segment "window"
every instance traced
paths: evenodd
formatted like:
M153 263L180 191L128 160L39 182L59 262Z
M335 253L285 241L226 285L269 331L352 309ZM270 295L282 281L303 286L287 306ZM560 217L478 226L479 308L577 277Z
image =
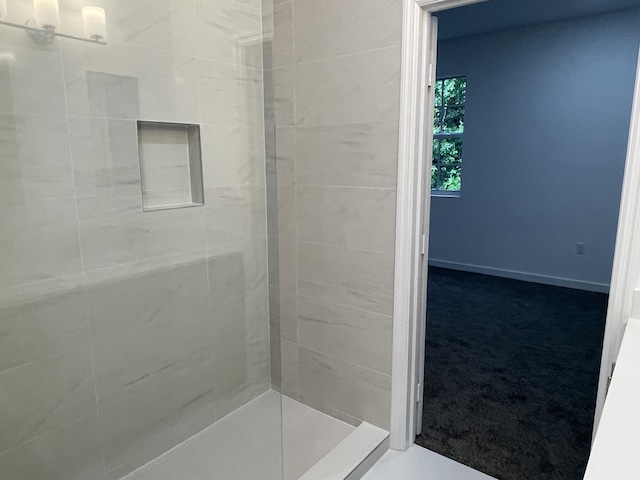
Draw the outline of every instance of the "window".
M466 91L466 76L436 80L435 98L433 144L433 155L431 189L434 195L456 192L460 192L461 187L462 150L463 144L464 122Z

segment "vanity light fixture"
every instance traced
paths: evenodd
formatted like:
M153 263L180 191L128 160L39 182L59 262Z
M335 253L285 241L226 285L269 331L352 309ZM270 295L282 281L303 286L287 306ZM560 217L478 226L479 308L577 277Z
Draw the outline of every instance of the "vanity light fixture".
M34 17L27 20L24 25L16 23L0 20L0 25L24 29L34 41L41 45L52 43L56 37L61 37L93 43L106 45L106 13L103 8L95 6L86 6L82 8L82 17L85 37L61 33L57 31L60 24L60 14L58 0L33 0L33 7ZM7 0L0 0L0 18L7 16L8 12L7 5Z

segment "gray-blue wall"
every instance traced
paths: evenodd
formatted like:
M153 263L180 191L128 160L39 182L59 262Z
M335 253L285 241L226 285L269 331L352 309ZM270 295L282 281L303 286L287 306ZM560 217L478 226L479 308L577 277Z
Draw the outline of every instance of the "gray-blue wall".
M610 280L640 36L640 8L608 14L439 42L438 77L466 75L468 89L463 158L462 194L460 198L432 198L430 259L466 268L470 265L497 269L497 274L513 271L542 276L541 281L553 283L558 278L571 280L570 285L590 288L595 284L608 284ZM576 255L577 242L586 242L586 255Z

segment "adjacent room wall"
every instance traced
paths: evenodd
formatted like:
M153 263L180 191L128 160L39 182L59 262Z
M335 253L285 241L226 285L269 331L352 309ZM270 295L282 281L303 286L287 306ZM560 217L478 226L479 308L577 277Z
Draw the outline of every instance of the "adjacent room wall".
M462 192L460 198L432 198L430 259L436 264L465 269L481 267L494 274L512 276L512 272L523 272L529 280L565 284L579 288L607 290L610 279L640 35L640 10L635 9L601 15L439 42L438 77L466 75L468 88L463 157ZM576 255L577 242L586 242L586 255Z
M389 428L395 213L402 1L398 0L349 1L335 0L275 1L274 69L278 199L280 306L280 344L282 355L282 392L322 411L355 424L363 420L384 428Z

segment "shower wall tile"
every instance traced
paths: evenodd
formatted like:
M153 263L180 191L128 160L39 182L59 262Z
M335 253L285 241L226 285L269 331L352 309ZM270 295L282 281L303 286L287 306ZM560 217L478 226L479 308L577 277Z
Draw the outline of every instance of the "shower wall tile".
M334 0L295 0L295 39L296 61L303 62L400 45L402 29L402 4L397 0L350 1Z
M209 306L207 286L207 262L205 258L187 259L178 256L163 258L89 271L85 273L87 307L93 340L98 343L107 341L124 333L185 322L195 326L192 322L209 318Z
M236 245L223 245L213 249L209 254L209 289L211 302L238 297L254 290L267 280L267 254L266 243L264 239L257 239Z
M27 364L46 360L49 358L73 353L78 347L89 344L89 332L86 319L86 309L83 291L83 279L81 274L65 277L60 277L50 280L0 289L0 372Z
M292 65L294 61L293 49L294 45L293 38L293 9L291 0L288 0L274 5L273 20L274 24L273 47L273 63L274 67L278 67Z
M186 315L176 317L166 323L150 326L136 330L124 331L122 334L94 344L95 367L99 398L101 402L109 402L161 383L177 375L186 375L194 368L213 361L213 333L208 316L190 319Z
M298 351L300 375L300 397L301 401L312 407L330 414L334 410L345 413L350 416L388 430L390 421L390 411L391 377L338 359L315 351L300 347Z
M108 0L106 8L108 8L107 23L109 42L114 43L122 43L169 51L186 55L193 55L197 49L196 26L196 17L193 0L137 0L133 2L129 0Z
M282 339L281 342L281 353L282 389L282 394L294 399L298 399L300 395L300 377L298 353L298 344Z
M276 126L293 126L295 121L294 112L295 69L292 65L273 69L274 93L274 98L275 120Z
M189 374L176 376L162 383L121 398L116 402L100 403L100 419L104 442L106 466L112 478L128 473L175 446L214 422L213 397L213 363L192 368Z
M73 199L29 200L23 203L0 204L0 218L2 218L2 227L0 231L0 266L0 288L59 277L81 272L80 250L77 235L76 205Z
M390 316L355 309L303 296L298 296L298 342L300 346L391 376L391 358L392 320Z
M135 119L184 123L199 123L198 82L198 66L195 58L152 49L114 43L104 46L64 40L62 46L67 103L69 115L75 116L117 119Z
M85 480L105 480L104 467L97 416L92 414L59 429L40 436L17 447L0 454L0 470L3 474L3 478L37 480L46 479Z
M296 128L296 155L297 178L299 184L396 188L397 181L398 121L316 126L300 126Z
M64 426L83 417L96 412L95 386L93 380L91 355L88 348L82 347L64 355L54 356L36 362L24 364L16 368L4 370L0 375L0 419L0 452L15 447L33 438Z
M205 197L207 229L207 243L209 248L222 244L232 243L237 244L252 238L266 237L266 221L265 190L263 186L257 185L246 185L244 186L234 186L209 188L205 189Z
M296 293L290 291L282 290L279 295L280 309L280 333L283 339L293 342L297 342L298 338L298 311Z
M198 207L147 212L142 211L141 196L137 194L124 194L119 196L81 197L77 200L81 243L85 268L89 270L157 257L173 255L182 255L186 257L205 254L205 207Z
M0 32L0 44L12 47L0 61L0 112L10 114L27 114L65 116L65 104L64 85L62 79L62 64L60 58L58 39L48 46L41 47L34 43L21 29L3 28ZM46 88L43 88L43 79L46 79Z
M298 231L298 240L335 245L358 249L392 254L394 250L395 234L395 213L396 193L395 189L387 189L298 185L297 190L298 213L297 217Z
M120 120L95 118L91 119L73 117L69 118L69 130L73 163L73 171L77 195L139 194L141 189L140 166L138 155L137 122L133 120Z
M296 124L305 126L374 121L397 121L399 109L400 69L400 47L388 47L388 48L352 55L327 59L296 65L295 94L296 102L295 106Z
M265 157L263 137L263 132L256 128L237 126L215 125L201 125L203 168L203 179L205 188L236 185L265 185Z
M263 129L263 111L262 104L263 94L262 71L239 65L233 65L200 59L198 63L199 67L199 88L202 123L221 125L245 126Z
M392 315L394 260L393 254L376 253L312 243L298 242L298 290L299 294L357 309L365 310L386 315Z
M40 198L73 197L74 193L66 121L66 117L0 114L0 174L0 203L7 203Z
M243 4L235 0L218 0L214 2L206 0L195 0L197 19L197 25L198 41L200 45L216 45L216 48L201 48L198 53L201 57L223 63L243 65L256 69L262 69L261 55L255 55L252 48L257 44L261 47L261 15L259 10L252 6Z

